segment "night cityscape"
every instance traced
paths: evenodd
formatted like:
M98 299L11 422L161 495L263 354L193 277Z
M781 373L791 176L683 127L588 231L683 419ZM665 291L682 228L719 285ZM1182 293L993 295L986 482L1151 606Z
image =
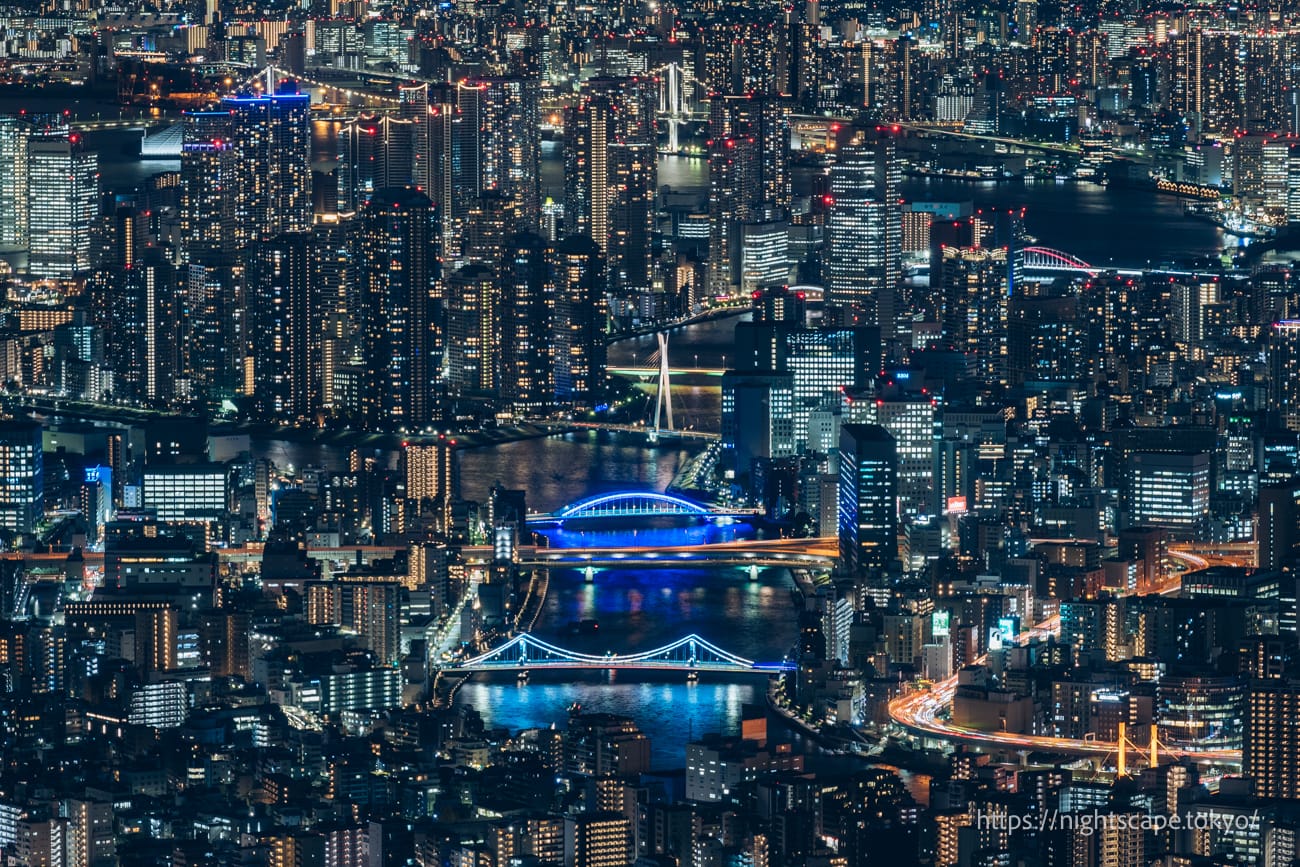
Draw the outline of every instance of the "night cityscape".
M0 867L1300 867L1300 4L1293 0L793 0L789 1L0 0Z

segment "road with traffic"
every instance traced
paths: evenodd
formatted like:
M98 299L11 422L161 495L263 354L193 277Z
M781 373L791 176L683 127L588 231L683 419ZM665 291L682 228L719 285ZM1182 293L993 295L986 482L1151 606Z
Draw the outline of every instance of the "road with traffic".
M958 684L958 676L954 675L925 689L917 689L894 699L889 705L890 720L912 733L930 738L1020 752L1039 752L1072 756L1107 756L1117 753L1119 745L1115 742L1002 732L991 732L955 725L948 716ZM1254 545L1241 545L1196 549L1191 546L1179 546L1170 550L1171 558L1183 564L1185 568L1171 575L1157 591L1165 596L1178 593L1182 575L1214 566L1248 566L1254 563ZM1241 750L1219 749L1201 751L1168 749L1163 754L1213 764L1240 766ZM1020 634L1018 642L1059 634L1060 617L1057 613ZM988 656L981 656L976 662L983 663Z

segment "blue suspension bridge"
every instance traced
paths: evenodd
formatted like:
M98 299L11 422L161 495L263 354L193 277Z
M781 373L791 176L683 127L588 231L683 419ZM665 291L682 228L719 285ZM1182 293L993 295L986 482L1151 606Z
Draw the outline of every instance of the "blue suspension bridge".
M592 496L571 504L553 513L533 513L526 518L530 525L559 525L566 521L616 518L661 517L680 517L704 520L731 520L751 518L761 514L761 510L709 506L678 496L650 491L624 491Z
M634 654L588 654L557 647L526 633L518 636L490 651L445 667L443 671L463 673L539 669L628 669L680 671L777 673L793 669L792 662L759 663L726 651L693 633L662 647Z

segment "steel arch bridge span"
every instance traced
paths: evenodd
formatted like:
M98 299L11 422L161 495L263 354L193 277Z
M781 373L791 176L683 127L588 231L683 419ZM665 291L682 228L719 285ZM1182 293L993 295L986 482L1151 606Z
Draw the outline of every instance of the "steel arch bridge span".
M1095 275L1099 273L1098 269L1081 259L1066 252L1042 246L1029 246L1022 249L1025 269L1081 272Z
M583 499L569 505L555 513L555 518L568 519L588 517L605 517L627 515L666 515L707 516L713 514L707 506L673 495L655 492L616 492Z
M525 633L490 651L446 667L446 671L473 672L531 669L622 669L776 673L793 667L790 662L758 663L722 649L696 634L689 635L667 645L639 653L594 655L561 648Z

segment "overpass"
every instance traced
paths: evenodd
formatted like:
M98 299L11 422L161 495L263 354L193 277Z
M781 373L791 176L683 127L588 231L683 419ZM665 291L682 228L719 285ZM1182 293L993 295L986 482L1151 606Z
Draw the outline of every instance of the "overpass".
M566 568L625 568L633 565L644 568L686 568L705 565L734 566L747 569L760 568L777 568L830 569L835 565L838 554L837 539L764 540L667 547L611 547L557 548L523 547L517 549L517 561L520 566ZM490 548L480 548L486 559L491 557Z
M837 556L837 541L833 538L753 540L688 546L551 548L535 546L517 546L515 561L519 566L541 568L625 567L635 565L643 567L681 568L705 564L743 567L832 568ZM366 563L390 558L409 549L407 545L355 545L349 546L310 548L307 553L311 559L332 562L355 561L359 558ZM261 544L215 550L222 564L260 563L263 551ZM23 560L32 564L59 565L68 562L69 552L44 553L2 552L0 560ZM468 565L485 565L491 563L494 552L493 546L463 546L460 550ZM82 557L87 566L102 567L104 559L103 551L84 551Z
M774 674L794 669L794 664L784 660L772 663L759 663L726 651L696 634L691 634L662 647L637 653L616 654L611 651L602 655L585 653L561 648L524 633L483 654L443 667L444 672L461 673L553 669L611 670L616 669L746 673L751 672Z

